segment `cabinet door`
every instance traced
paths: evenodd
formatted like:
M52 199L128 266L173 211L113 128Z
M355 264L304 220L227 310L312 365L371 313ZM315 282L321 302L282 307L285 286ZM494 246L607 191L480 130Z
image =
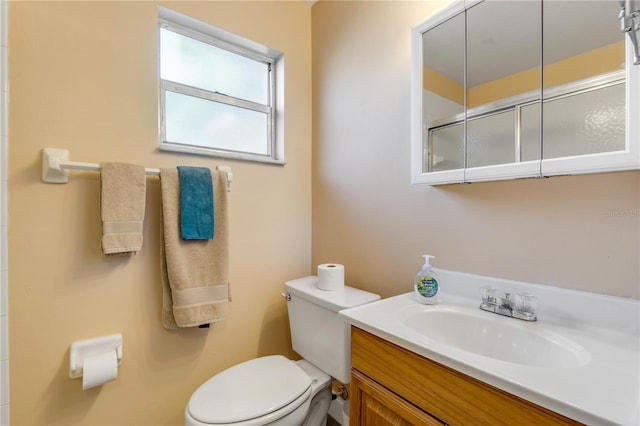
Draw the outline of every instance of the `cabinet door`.
M466 123L467 127L465 151L466 159L465 182L540 176L540 143L541 21L542 3L538 1L486 1L468 5L466 12L466 77L465 81L466 101ZM529 111L528 115L522 111L525 106ZM523 147L528 156L523 157Z
M638 80L640 69L639 65L632 65L633 48L628 37L609 18L620 12L620 2L596 1L581 2L579 9L569 2L545 1L543 13L543 83L544 93L542 121L543 125L542 174L546 176L637 169L640 157L638 139ZM566 25L567 19L571 19L572 25Z
M353 368L351 378L351 391L350 426L399 426L422 425L435 425L442 426L443 423L434 418L356 370Z

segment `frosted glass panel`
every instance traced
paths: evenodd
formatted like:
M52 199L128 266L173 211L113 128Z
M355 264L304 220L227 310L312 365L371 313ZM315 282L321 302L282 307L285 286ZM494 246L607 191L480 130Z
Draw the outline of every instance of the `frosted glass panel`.
M268 104L269 95L268 64L251 59L216 47L165 29L161 27L161 78L195 87L262 104Z
M467 123L467 167L476 167L510 163L515 162L515 142L516 138L515 125L515 110L510 110L504 112L470 120Z
M544 122L544 159L625 150L625 84L617 85L572 95L558 99L546 101L543 106Z
M527 161L540 160L541 156L541 133L540 128L541 124L540 119L540 103L523 106L520 110L520 161Z
M429 159L430 159L430 166L424 171L439 171L459 169L464 168L464 161L463 124L455 125L435 129L430 133L431 143Z
M166 109L166 141L171 142L204 147L268 155L267 149L268 145L267 138L268 122L266 114L190 96L167 91L165 95Z

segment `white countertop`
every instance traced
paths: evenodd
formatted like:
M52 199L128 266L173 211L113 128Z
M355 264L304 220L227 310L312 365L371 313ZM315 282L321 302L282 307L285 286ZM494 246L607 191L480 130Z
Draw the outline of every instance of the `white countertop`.
M483 315L495 317L527 330L540 330L561 335L583 347L589 354L589 360L581 366L557 368L529 366L503 361L466 351L431 339L405 325L401 320L404 311L418 304L413 293L407 293L369 304L341 311L340 315L349 323L407 349L544 407L589 425L640 425L640 301L573 291L538 285L490 278L443 270L439 270L441 288L448 289L440 292L440 308L447 305L476 309ZM527 291L539 297L538 321L531 323L478 310L480 299L479 288L489 283L503 291Z

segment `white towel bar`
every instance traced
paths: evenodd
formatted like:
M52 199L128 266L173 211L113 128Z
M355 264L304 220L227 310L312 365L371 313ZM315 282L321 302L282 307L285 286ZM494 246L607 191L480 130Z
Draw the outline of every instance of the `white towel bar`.
M69 161L69 151L65 149L49 148L45 148L42 152L42 181L46 183L68 183L68 175L67 170L100 171L101 169L100 165L96 163L79 162ZM217 166L217 170L227 173L227 191L230 192L233 175L229 166ZM161 171L157 168L145 168L146 175L155 176L159 176Z

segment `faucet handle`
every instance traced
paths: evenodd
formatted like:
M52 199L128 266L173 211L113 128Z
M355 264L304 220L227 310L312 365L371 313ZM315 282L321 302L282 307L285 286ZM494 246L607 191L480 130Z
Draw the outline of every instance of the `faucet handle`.
M479 290L481 290L481 295L483 304L484 303L494 304L496 303L496 299L495 295L496 291L496 288L492 287L483 287Z
M536 309L537 305L537 297L529 293L521 293L516 295L514 300L515 302L515 310L525 313L531 314L535 314Z

